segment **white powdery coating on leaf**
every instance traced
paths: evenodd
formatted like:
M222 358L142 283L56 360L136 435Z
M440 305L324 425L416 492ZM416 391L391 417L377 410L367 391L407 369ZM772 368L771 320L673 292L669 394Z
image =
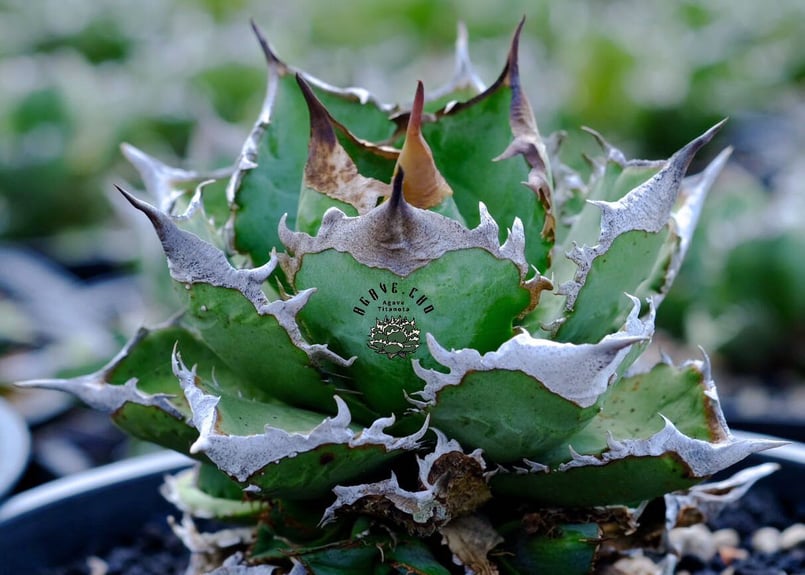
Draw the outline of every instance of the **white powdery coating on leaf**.
M182 542L187 549L195 554L219 555L222 550L253 542L255 538L255 532L252 527L226 528L213 532L200 532L190 514L185 513L182 518L181 523L177 523L173 516L168 516L168 522L173 532ZM224 565L232 563L225 561Z
M285 329L293 343L307 354L314 362L324 360L345 366L350 364L352 360L347 360L330 351L325 345L309 344L305 341L296 321L296 316L312 294L312 290L306 290L287 300L269 301L262 289L262 285L274 270L277 264L276 254L272 254L270 260L260 267L251 269L237 269L231 265L223 251L195 235L179 228L174 222L174 218L126 192L121 190L126 199L149 218L160 240L167 259L171 277L176 281L187 284L200 283L237 290L250 301L260 315L271 315Z
M663 429L647 439L633 439L617 440L610 434L607 441L609 448L600 455L582 455L572 451L572 460L557 467L560 472L579 467L601 466L611 462L632 457L656 457L673 454L679 457L688 468L692 477L699 478L707 477L740 461L753 453L779 446L781 442L766 440L743 440L730 437L725 441L713 443L689 437L679 431L669 419L662 417L665 423Z
M260 142L271 120L271 116L278 89L281 76L289 71L287 67L274 56L265 40L258 34L258 38L264 50L268 66L268 71L266 83L266 92L259 115L242 147L240 155L235 165L235 170L227 185L226 192L227 199L230 206L235 205L236 193L240 186L245 173L250 170L256 168ZM233 225L234 220L230 219L229 226Z
M326 418L308 433L289 432L266 425L263 434L236 436L221 434L216 427L218 416L217 407L221 397L204 393L196 384L196 368L188 369L182 362L179 354L175 351L172 361L173 370L178 379L192 410L192 423L199 432L199 437L190 448L191 453L204 453L220 469L243 483L268 465L326 445L339 444L354 447L370 445L384 448L387 452L401 450L412 451L419 447L419 441L427 431L427 420L420 430L409 436L398 438L383 433L382 429L394 423L394 418L385 418L367 430L357 431L350 429L351 415L346 403L338 396L334 397L337 407L337 415Z
M108 413L114 413L128 403L157 408L179 419L183 419L183 415L171 402L173 395L160 393L151 395L141 392L137 387L137 378L131 378L122 385L108 383L109 378L116 368L128 355L133 347L148 335L149 330L142 328L110 362L95 373L68 379L48 379L24 381L14 384L20 387L50 389L70 393L91 408Z
M724 507L739 500L757 481L769 475L779 469L780 465L776 463L765 463L738 472L729 478L722 481L697 485L684 492L665 494L664 499L666 507L665 524L667 531L676 527L680 512L688 508L697 510L703 517L704 521L715 518Z
M525 239L522 224L516 219L505 243L501 246L499 242L499 228L483 204L479 205L480 223L476 228L468 229L458 222L440 214L408 205L403 201L399 204L388 200L362 217L349 217L336 208L331 208L324 214L318 234L314 237L301 232L292 232L285 224L285 216L280 222L279 237L293 256L281 262L291 278L295 275L305 254L316 253L331 249L348 253L360 263L369 267L385 269L404 277L451 251L475 248L484 249L496 257L512 261L520 271L523 281L530 271L524 255Z
M229 262L221 250L192 233L182 230L174 223L173 218L164 212L126 192L121 190L128 201L148 217L155 229L168 259L168 264L173 280L184 283L207 283L214 286L236 289L249 299L258 310L269 303L261 287L277 265L276 257L272 257L265 265L252 269L236 269Z
M217 180L231 176L236 167L229 167L218 170L203 172L182 169L169 166L131 145L124 143L121 147L121 151L128 161L136 168L142 179L146 190L156 201L160 210L170 213L177 198L185 194L185 190L178 190L177 187L183 184L199 183L210 180Z
M498 350L482 355L474 349L466 349L449 351L439 345L431 334L427 334L428 346L432 356L441 364L450 369L449 373L424 369L415 361L414 366L415 373L427 383L422 391L414 393L423 401L412 401L417 407L422 408L436 404L438 393L446 387L460 385L467 373L500 370L519 371L533 378L547 389L583 408L593 405L608 386L610 380L627 354L630 346L647 339L653 331L653 323L650 318L644 322L637 319L641 302L632 297L634 305L626 324L626 330L605 337L598 344L575 344L535 338L523 331L500 346Z
M166 394L158 394L152 395L141 392L137 388L137 378L131 378L121 385L107 383L104 370L94 374L68 379L54 379L34 380L17 383L21 387L28 387L44 389L50 389L70 393L91 408L102 412L113 413L128 403L151 407L156 407L175 417L181 417L180 412L170 404L170 400L173 396Z
M669 224L674 206L686 171L696 152L709 141L721 127L722 121L675 153L667 162L664 168L647 181L631 191L618 201L590 201L601 209L601 229L598 243L594 246L575 246L566 256L579 266L573 279L560 286L559 293L566 296L566 309L572 309L596 258L606 253L618 236L631 231L642 231L657 233Z
M680 268L688 250L706 198L710 189L722 171L732 153L732 148L725 148L701 173L683 179L680 195L682 199L682 205L671 215L675 233L679 236L679 243L672 255L671 263L666 274L665 283L660 293L655 299L657 306L668 291Z

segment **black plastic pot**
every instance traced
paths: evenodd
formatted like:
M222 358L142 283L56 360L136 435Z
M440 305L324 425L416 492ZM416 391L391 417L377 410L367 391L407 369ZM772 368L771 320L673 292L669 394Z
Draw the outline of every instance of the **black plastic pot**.
M72 563L93 554L100 554L122 539L133 536L148 522L176 513L175 508L161 497L158 489L164 475L192 465L191 459L171 452L162 452L113 464L51 482L13 497L0 507L0 575L35 574L38 570L57 567ZM772 461L782 464L779 471L760 481L755 488L772 489L785 500L802 505L805 494L801 487L805 479L805 444L792 444L752 456L727 472L732 473L737 468Z
M158 492L165 475L189 466L193 462L183 455L166 451L126 460L53 481L9 498L0 508L0 575L32 574L42 569L59 567L112 547L122 539L138 532L147 522L177 511Z

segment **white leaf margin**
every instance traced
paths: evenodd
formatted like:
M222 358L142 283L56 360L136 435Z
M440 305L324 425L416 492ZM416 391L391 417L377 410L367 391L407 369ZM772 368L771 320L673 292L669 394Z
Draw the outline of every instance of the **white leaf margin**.
M451 370L447 373L423 368L418 361L414 361L414 371L425 383L423 390L412 394L420 399L408 398L417 409L424 410L437 404L439 392L446 387L460 385L467 373L499 370L520 371L540 382L545 388L583 408L591 407L606 390L634 344L649 340L654 332L653 311L644 319L638 318L641 306L639 299L627 294L633 306L622 330L607 336L595 344L577 344L556 342L552 340L535 338L526 332L522 332L505 342L496 350L483 355L474 349L448 350L439 345L431 334L427 334L427 342L431 355L441 364Z
M325 418L308 433L289 432L266 424L263 434L236 436L219 433L217 429L219 396L205 393L196 383L197 379L195 367L189 369L182 361L178 351L174 351L172 362L173 371L179 381L192 412L192 423L200 435L190 448L192 454L203 453L221 470L243 483L267 466L312 450L324 445L340 444L355 448L370 445L381 447L388 451L412 451L418 449L422 438L428 430L429 422L427 418L419 430L410 435L399 438L388 435L383 431L395 423L395 417L379 418L370 427L356 431L350 427L352 417L347 405L339 396L333 396L337 406L337 415Z

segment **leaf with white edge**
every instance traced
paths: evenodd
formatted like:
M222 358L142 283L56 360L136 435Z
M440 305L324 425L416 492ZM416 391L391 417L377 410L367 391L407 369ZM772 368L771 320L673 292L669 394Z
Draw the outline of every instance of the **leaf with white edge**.
M254 387L262 388L264 393L295 405L331 410L334 386L323 381L323 376L314 366L346 366L348 362L321 345L309 344L303 339L295 318L311 295L311 291L303 292L290 299L270 301L263 290L263 284L276 266L275 258L256 269L235 269L228 261L224 253L214 246L196 236L177 227L174 218L121 190L127 200L150 219L161 241L173 279L182 284L190 305L183 320L219 356L220 360ZM262 355L281 357L282 362L252 361ZM355 402L362 418L372 418L371 414Z
M253 26L267 61L268 73L266 96L258 118L242 149L235 171L228 185L227 195L234 214L230 223L235 249L249 255L256 265L267 261L272 250L280 247L277 228L281 215L286 214L290 225L294 227L308 145L308 114L306 102L294 78L299 73L334 117L359 138L374 141L385 141L396 131L396 125L388 119L392 108L378 104L365 90L353 89L339 90L293 68L278 59L259 30Z
M345 127L334 120L301 76L296 77L308 106L310 117L310 137L296 220L296 229L313 235L318 231L323 215L329 207L336 207L350 215L363 215L375 207L381 200L391 195L390 185L373 178L368 178L361 174L354 160L338 140L337 131L344 137L353 139L353 148L361 149L365 153L370 153L387 162L390 170L397 158L399 151L361 148Z
M126 158L137 170L147 191L161 211L173 214L178 198L187 195L188 190L205 182L222 180L230 177L234 171L234 167L227 167L222 169L207 171L195 171L172 167L149 155L132 145L125 143L121 145L121 151Z
M645 341L653 327L641 321L627 323L626 330L606 337L596 344L569 344L534 338L523 332L507 341L496 350L483 355L474 349L446 350L428 333L428 343L431 353L438 363L450 369L449 373L424 369L415 361L415 372L426 384L422 391L412 394L411 400L421 411L430 415L432 424L465 444L480 447L491 460L502 463L524 458L533 458L563 442L582 428L599 411L599 402L634 344ZM634 299L635 316L640 303ZM500 425L502 417L507 424Z
M476 226L481 219L478 208L479 201L488 206L489 212L502 226L510 226L515 219L522 220L526 235L525 253L529 263L544 271L548 267L549 251L553 243L553 221L550 191L551 176L546 152L529 104L520 84L518 61L518 47L522 21L514 36L506 65L496 82L481 94L467 101L450 106L436 113L436 121L423 124L422 131L433 152L437 167L454 192L454 199L468 226ZM516 161L520 155L526 161Z
M552 266L551 270L558 285L572 280L576 270L575 263L564 255L576 245L595 245L599 238L600 230L601 210L592 202L599 201L616 202L633 189L643 184L657 173L665 165L665 161L654 161L627 159L623 153L607 141L596 131L586 128L585 131L592 135L603 151L603 156L590 159L592 170L587 182L582 182L580 176L559 162L557 178L563 176L571 180L557 183L557 195L562 186L576 186L584 202L580 211L571 220L557 223L562 230L553 249ZM557 204L564 198L557 197ZM554 143L558 147L562 141Z
M680 240L678 246L672 255L671 261L665 277L665 284L659 294L655 298L655 304L659 304L668 292L688 252L704 203L709 191L716 179L721 173L732 153L732 148L726 148L700 173L684 179L680 190L679 207L673 212L672 217L675 232Z
M420 440L427 431L427 422L414 434L399 438L388 435L383 431L394 423L394 417L378 419L367 429L351 425L351 414L345 402L335 395L337 415L323 419L320 414L280 404L256 403L233 397L205 393L199 386L195 369L188 369L175 353L173 360L173 369L193 413L192 422L200 435L191 447L191 453L203 453L222 471L238 482L252 486L264 497L311 498L322 496L338 483L356 479L401 453L418 449Z
M190 410L168 363L173 349L178 342L193 361L211 362L216 356L202 343L186 330L173 324L167 324L151 330L142 328L108 364L95 373L70 379L34 380L17 384L23 387L34 387L59 390L70 393L94 409L110 413L117 424L134 436L187 454L195 436L194 429L185 422L190 416ZM222 365L215 376L223 386L234 386L230 371Z
M492 477L492 488L552 505L581 506L615 504L632 504L691 486L753 453L777 446L778 442L734 439L728 432L709 373L708 362L689 362L680 368L661 363L647 373L623 378L614 385L603 399L600 413L580 432L566 440L565 445L543 455L538 463Z
M480 448L466 455L457 441L448 439L443 433L433 427L437 442L433 450L423 458L417 457L419 490L411 491L401 487L393 471L389 479L373 483L354 485L338 485L332 489L337 499L324 513L321 524L333 522L338 515L366 515L394 523L403 527L409 533L425 536L433 533L437 528L446 524L453 518L473 512L491 497L484 474L486 466Z
M361 218L350 218L334 208L326 213L317 237L281 228L281 238L290 253L277 256L295 290L317 289L298 316L310 340L321 342L340 355L358 358L345 372L351 378L344 383L360 391L366 404L380 413L402 412L409 406L404 396L422 388L422 382L414 374L410 358L430 359L421 334L433 333L446 345L490 351L511 337L513 320L536 305L540 292L551 284L539 275L529 278L530 270L523 253L523 230L517 220L506 242L500 246L497 225L481 206L483 221L472 230L445 216L408 205L402 194L403 169L397 171L392 198ZM392 324L396 319L399 324L412 324L407 333ZM417 348L411 353L396 353L411 347Z
M672 221L672 211L676 203L685 173L696 152L712 138L724 122L718 124L674 154L657 174L616 201L592 201L601 211L600 235L595 245L576 245L567 255L577 266L575 278L559 286L558 294L566 296L564 314L558 320L555 338L560 341L572 341L578 343L596 341L621 324L629 309L620 294L629 293L642 299L659 293L665 286L665 280L677 243Z
M665 526L667 530L680 526L685 526L714 519L725 507L740 500L757 481L772 474L780 468L779 464L769 462L741 470L730 477L721 481L697 485L684 492L670 493L664 495L665 509Z

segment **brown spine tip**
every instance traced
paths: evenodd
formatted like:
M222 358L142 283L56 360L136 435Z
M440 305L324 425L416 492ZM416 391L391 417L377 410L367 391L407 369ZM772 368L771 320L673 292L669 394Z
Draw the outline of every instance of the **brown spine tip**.
M391 197L389 201L390 208L393 210L399 209L404 203L403 185L404 177L404 169L398 165L393 177Z
M409 116L405 141L399 156L397 166L407 170L408 176L402 187L406 202L418 208L427 209L437 206L448 196L453 192L436 167L431 150L424 138L421 130L425 97L423 83L419 81L417 87L411 112Z
M296 74L296 80L299 86L308 107L310 122L310 134L311 136L309 145L310 149L323 145L330 149L336 146L336 135L332 125L331 117L324 106L314 93L310 86L300 74Z
M121 187L115 184L115 187L131 205L146 215L158 233L166 226L164 220L167 216L150 204L137 198L133 195L125 190Z
M123 196L130 204L141 211L146 212L146 210L143 205L145 203L136 198L130 193L121 187L114 183L114 186Z
M520 78L519 77L519 46L521 34L525 23L525 16L523 16L518 25L513 36L507 62L507 72L509 85L517 91L519 91Z
M422 118L424 107L424 86L422 81L418 81L412 108L409 118L407 130L407 137L415 137L419 136L421 129Z
M250 25L260 45L267 62L271 65L279 64L280 65L284 65L271 48L269 43L262 31L257 25L253 19L250 19Z

